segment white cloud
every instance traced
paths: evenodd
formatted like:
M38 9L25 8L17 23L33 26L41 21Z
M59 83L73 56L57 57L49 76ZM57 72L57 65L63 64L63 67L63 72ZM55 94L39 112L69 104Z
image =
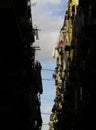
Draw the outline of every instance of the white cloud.
M63 18L59 16L56 16L58 17L52 16L53 17L48 16L45 15L45 16L42 17L42 15L39 20L40 22L38 24L40 28L41 26L42 31L46 31L45 30L49 32L49 31L52 32L50 31L54 32L52 31L56 32L54 31L59 31L60 28L62 24L61 25Z
M40 37L41 40L39 41L38 40L37 44L38 46L38 42L39 42L39 47L40 45L41 51L37 52L38 56L37 54L37 59L46 59L46 60L51 58L52 56L52 52L54 44L55 44L58 33L59 32L50 32L49 35L46 31L45 34L43 31L44 34L41 33L39 37ZM36 43L34 44L36 45Z
M37 21L36 24L37 24L39 29L40 29L42 30L38 32L39 34L39 38L40 40L35 42L34 46L35 45L37 45L39 43L41 50L42 51L36 52L39 53L40 59L42 56L42 59L46 58L47 59L51 57L52 55L52 51L53 47L55 44L57 40L57 37L59 33L61 26L63 22L63 18L58 16L59 17L54 17L52 18L48 16L44 15L46 16L43 16L39 17L38 23Z
M53 4L57 4L60 3L60 0L40 0L40 2L48 3L49 2Z
M60 4L60 1L62 0L39 0L39 1L36 6L36 8L32 7L32 13L33 23L33 27L35 24L39 27L37 28L42 30L40 31L39 32L39 41L35 41L34 45L38 45L38 43L41 49L41 51L37 51L36 54L37 61L39 59L43 60L44 59L49 60L47 59L52 58L52 53L53 47L55 44L57 40L57 37L62 26L64 18L65 17L61 15L57 15L53 14L57 12L54 12L54 10L55 9L59 10L60 8L56 5ZM50 8L50 5L53 4L57 6L55 7L56 6L51 6L54 8ZM49 3L51 4L48 4Z

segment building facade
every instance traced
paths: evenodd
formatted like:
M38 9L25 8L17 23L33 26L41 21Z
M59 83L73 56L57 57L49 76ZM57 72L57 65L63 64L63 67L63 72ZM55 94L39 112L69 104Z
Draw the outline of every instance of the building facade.
M7 128L16 130L20 129L27 130L40 130L42 125L42 120L40 108L41 103L40 98L40 94L44 93L43 92L42 83L41 71L42 67L40 63L41 62L35 61L35 53L36 49L37 48L33 47L33 43L35 40L35 31L33 28L32 24L31 5L31 1L29 0L1 0L0 3L0 35L1 33L0 40L1 38L0 47L0 60L1 58L0 65L0 115L1 123L0 128L3 129Z
M95 85L96 77L96 69L95 67L96 63L95 59L96 53L95 54L96 44L95 46L96 39L95 34L96 36L96 17L95 13L96 11L96 7L95 9L96 4L95 0L84 0L86 1L81 0L77 1L78 0L69 0L68 4L68 8L66 11L63 25L60 31L60 34L55 47L54 50L53 57L56 58L56 66L54 74L53 72L53 77L55 80L56 92L56 96L54 101L54 105L52 109L52 113L50 117L49 128L49 130L86 130L95 129L96 127L96 120L95 122L96 114L96 93L96 89Z

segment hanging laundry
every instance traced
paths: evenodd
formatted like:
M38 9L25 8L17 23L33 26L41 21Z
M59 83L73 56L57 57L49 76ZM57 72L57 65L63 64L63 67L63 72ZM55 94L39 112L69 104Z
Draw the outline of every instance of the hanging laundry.
M52 56L54 58L58 58L59 56L58 47L54 47L53 49Z
M36 40L39 40L38 29L35 29L35 32Z
M59 47L61 47L62 49L63 45L63 41L61 40L59 43Z
M59 41L64 41L64 31L62 30L61 29L59 37Z
M35 69L34 76L34 84L36 87L37 94L39 92L41 95L43 92L43 88L42 84L41 71L42 67L40 63L37 61L36 62L35 66L34 71Z

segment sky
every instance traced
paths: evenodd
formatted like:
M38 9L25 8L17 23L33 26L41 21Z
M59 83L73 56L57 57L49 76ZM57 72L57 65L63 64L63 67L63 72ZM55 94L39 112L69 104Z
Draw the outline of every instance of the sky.
M42 75L43 89L43 93L41 96L41 110L43 122L43 124L48 124L50 119L50 114L54 103L55 95L55 82L52 77L53 71L50 70L54 70L56 66L56 58L55 60L52 56L52 51L54 46L55 46L57 38L59 34L61 28L63 24L65 12L67 8L67 6L68 0L31 0L32 20L33 27L36 25L38 29L40 29L39 33L38 31L39 36L39 40L34 40L36 41L32 44L35 46L39 46L41 50L37 50L36 53L36 60L40 61L40 62L42 66ZM42 128L42 130L48 130L49 126L47 125L43 125ZM44 69L48 69L51 71L46 70ZM34 3L36 3L36 4L34 7ZM46 80L46 79L50 79L51 80ZM44 114L45 113L47 114Z

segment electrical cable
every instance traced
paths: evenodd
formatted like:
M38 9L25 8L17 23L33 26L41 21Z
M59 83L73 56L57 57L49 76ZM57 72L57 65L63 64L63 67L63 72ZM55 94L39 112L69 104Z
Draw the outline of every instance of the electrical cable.
M41 124L44 125L49 125L49 123L45 123L47 124Z
M51 115L51 113L50 113L42 113L40 114Z
M52 79L43 79L41 80L53 81L55 80Z
M51 102L55 102L53 101L45 98L41 98L41 99L46 100Z
M56 70L46 69L47 68L42 68L42 70L49 71L54 71Z

